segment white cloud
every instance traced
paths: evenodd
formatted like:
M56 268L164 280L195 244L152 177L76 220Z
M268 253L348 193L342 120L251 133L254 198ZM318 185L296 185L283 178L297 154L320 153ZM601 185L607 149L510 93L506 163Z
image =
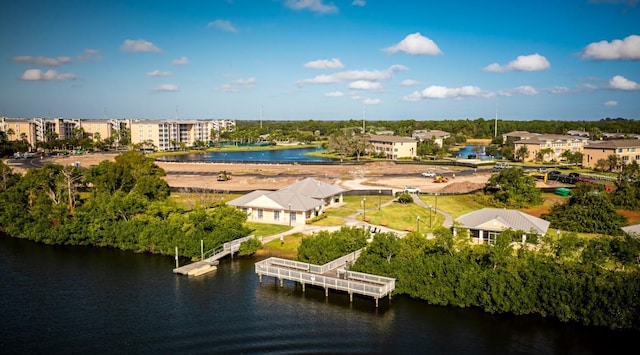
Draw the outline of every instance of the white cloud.
M530 86L519 86L519 87L508 89L499 90L497 93L498 95L503 96L509 97L514 95L515 94L530 96L536 95L539 93L538 92L534 87Z
M622 76L618 75L615 75L609 82L609 86L607 86L611 89L622 90L632 91L630 90L640 90L640 85L636 82L630 80Z
M217 19L208 23L207 27L212 28L213 28L227 32L237 33L238 31L236 27L229 21L227 20Z
M414 92L410 94L405 96L403 99L404 101L408 101L413 102L420 101L422 98L421 92L415 91Z
M360 6L362 7L366 6L366 1L364 0L353 0L352 3L352 5L356 6Z
M304 64L305 69L306 68L315 69L339 69L344 68L343 64L340 60L336 58L331 58L333 59L322 59L308 62Z
M100 60L101 58L101 53L99 50L95 49L88 49L88 48L83 51L83 53L78 56L78 60L88 60L93 59Z
M420 84L420 82L416 80L408 79L404 80L401 83L402 86L414 86Z
M311 84L325 84L336 83L344 81L355 81L360 80L375 81L386 80L391 78L395 72L406 70L407 68L401 65L393 65L384 70L358 70L344 71L326 75L319 75L313 78L296 81L298 85Z
M450 88L442 86L429 86L420 92L421 98L435 99L458 98L472 96L479 96L483 95L483 91L479 87L473 86L464 86L456 88Z
M618 105L618 102L613 100L609 100L611 101L606 101L604 104L604 106L609 107L613 107Z
M550 89L549 90L550 93L555 94L561 94L569 92L570 90L569 88L562 86L555 86Z
M382 101L379 99L375 99L367 98L363 100L363 104L368 105L376 105L380 103Z
M231 82L223 85L215 89L218 91L227 92L238 92L243 89L250 89L255 85L256 81L255 77L251 77L246 79L238 79Z
M344 96L344 93L339 91L335 91L333 92L328 92L324 94L324 96L329 97L340 97Z
M156 46L152 43L143 39L134 40L128 39L123 42L120 48L123 52L135 53L142 52L161 52L161 49Z
M337 13L338 9L335 5L331 4L324 4L322 0L285 0L285 6L295 10L308 10L313 12L322 13Z
M66 64L71 63L71 58L67 56L60 56L55 58L40 56L35 57L31 56L16 56L11 59L15 62L46 66L57 66L61 64Z
M172 84L163 84L159 86L158 86L153 89L153 91L158 92L174 92L178 91L178 87L176 85Z
M395 45L382 50L390 54L393 54L401 51L413 55L437 55L442 54L442 52L434 41L428 38L423 36L418 32L407 35L404 39Z
M535 54L518 56L516 59L503 66L497 63L493 63L483 68L484 71L495 72L520 71L538 71L545 70L550 68L550 63L545 57L540 55L537 53Z
M41 71L40 69L28 69L21 75L20 79L27 81L51 81L55 80L59 81L68 80L73 80L78 79L76 75L72 73L59 73L54 70Z
M190 63L189 59L185 56L182 56L181 58L173 60L172 63L174 65L185 65Z
M587 45L581 53L581 57L587 59L612 60L626 59L633 60L640 60L640 36L636 35L631 35L621 40L617 39L610 42L603 40L599 42L594 42Z
M363 90L369 90L378 89L382 88L382 86L379 82L364 80L359 80L352 82L348 85L350 89Z
M154 77L166 77L171 76L174 74L171 72L167 71L153 70L155 71L147 72L146 74L147 76Z

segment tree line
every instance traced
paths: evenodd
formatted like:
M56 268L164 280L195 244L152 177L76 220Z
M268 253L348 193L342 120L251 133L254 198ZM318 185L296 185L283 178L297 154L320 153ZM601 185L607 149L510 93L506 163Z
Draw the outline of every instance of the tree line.
M244 226L246 216L235 208L222 204L211 206L197 206L188 212L167 198L170 193L168 185L161 177L166 173L155 164L154 160L134 151L130 151L116 157L115 161L104 161L97 165L87 168L49 164L39 168L31 168L24 176L13 173L9 167L0 162L0 231L12 236L47 244L84 245L115 248L137 252L145 252L169 255L178 247L182 256L191 257L200 256L200 240L210 249L249 234L250 230Z

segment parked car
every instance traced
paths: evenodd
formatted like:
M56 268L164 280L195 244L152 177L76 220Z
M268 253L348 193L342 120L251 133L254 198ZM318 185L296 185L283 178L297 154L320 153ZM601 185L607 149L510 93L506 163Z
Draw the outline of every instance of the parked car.
M427 172L423 172L422 171L421 176L426 177L434 177L437 175L434 172L430 171L425 171Z
M405 186L403 191L407 193L415 194L419 194L421 191L420 189L415 187L409 186Z
M506 169L512 167L507 163L500 162L496 164L493 169L496 170Z
M547 179L550 180L558 180L562 173L560 171L556 170L552 170L547 173Z

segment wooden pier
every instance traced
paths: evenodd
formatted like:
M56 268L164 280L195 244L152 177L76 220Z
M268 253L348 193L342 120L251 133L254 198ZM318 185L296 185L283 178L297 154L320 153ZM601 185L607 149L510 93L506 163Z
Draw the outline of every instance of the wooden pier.
M229 255L233 258L233 254L239 250L241 244L245 241L253 238L253 235L241 238L223 244L223 245L216 249L211 250L205 253L203 260L172 269L174 273L189 276L198 276L216 270L219 260L224 257Z
M350 262L354 261L359 255L358 251L321 266L273 257L255 263L255 271L259 277L259 281L262 282L262 276L270 276L278 279L282 288L284 279L297 282L301 284L304 293L306 284L324 288L326 298L330 289L347 292L352 303L354 293L375 298L376 308L379 299L388 295L391 299L391 294L395 287L395 279L386 277L351 271L345 266Z

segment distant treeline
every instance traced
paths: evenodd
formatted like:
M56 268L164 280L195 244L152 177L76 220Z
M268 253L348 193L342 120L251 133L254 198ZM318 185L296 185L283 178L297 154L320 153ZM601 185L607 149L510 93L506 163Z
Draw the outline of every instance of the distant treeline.
M620 118L605 118L597 121L530 120L497 120L497 131L498 135L514 131L526 131L544 134L565 134L572 129L596 134L603 133L617 133L640 134L640 120ZM493 138L496 131L496 120L491 118L476 118L478 119L442 120L397 120L365 121L365 131L370 132L389 130L400 136L410 136L413 131L423 129L444 131L458 135L463 135L468 138L485 139ZM337 130L349 128L354 129L362 129L364 121L357 119L338 121L311 120L293 121L237 121L237 130L251 130L263 134L278 132L285 136L298 132L317 132L321 136L327 136Z

